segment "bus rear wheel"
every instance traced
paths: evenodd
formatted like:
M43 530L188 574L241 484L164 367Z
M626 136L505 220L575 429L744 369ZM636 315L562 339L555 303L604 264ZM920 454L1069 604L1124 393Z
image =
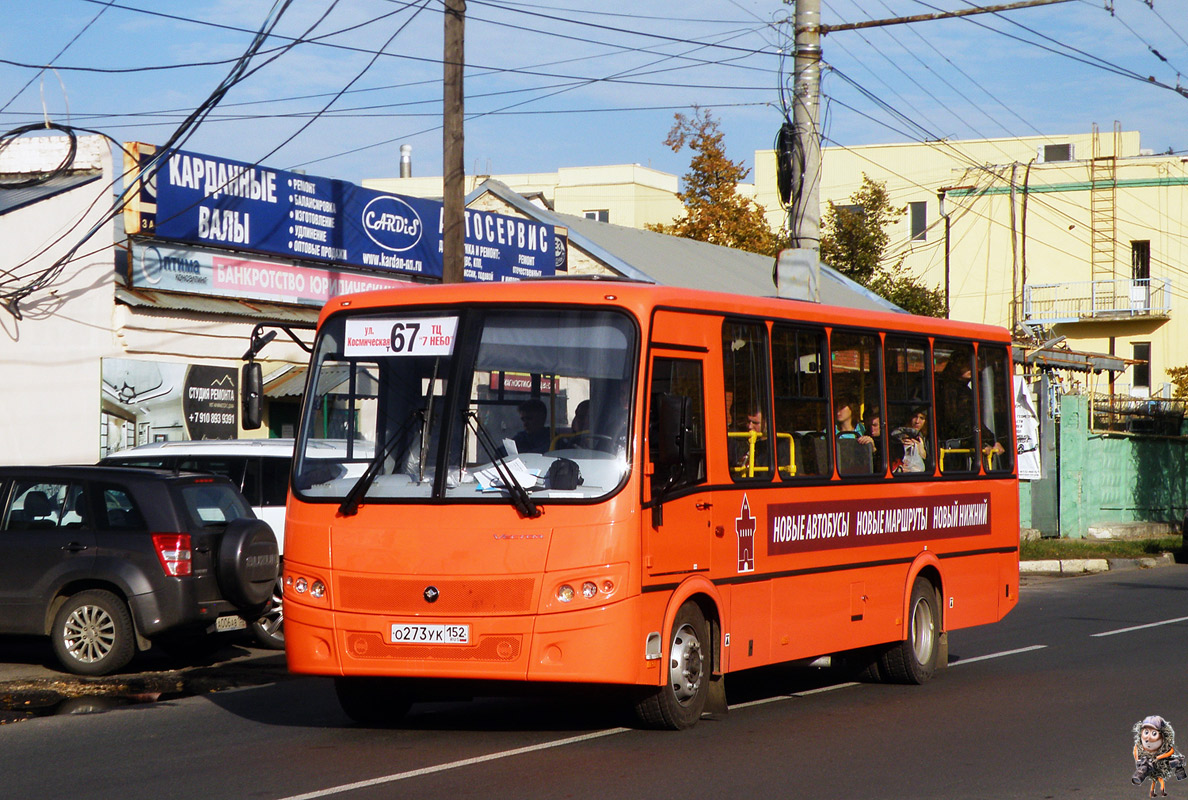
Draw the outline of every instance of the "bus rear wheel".
M935 671L940 650L940 619L935 588L926 578L918 577L914 584L908 608L908 634L906 639L885 651L879 659L879 672L891 681L900 683L921 684L929 680Z
M412 695L399 679L376 677L347 676L334 678L336 695L342 709L350 719L359 724L370 726L381 726L394 724L404 717L411 707L413 700Z
M709 633L704 615L697 603L687 602L679 609L673 624L668 653L667 682L635 703L637 718L646 726L659 729L680 730L692 727L700 718L706 704L710 680Z

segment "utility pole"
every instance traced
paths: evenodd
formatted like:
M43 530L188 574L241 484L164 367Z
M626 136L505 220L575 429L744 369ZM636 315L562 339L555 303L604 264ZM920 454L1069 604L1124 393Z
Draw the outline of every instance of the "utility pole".
M443 81L443 283L461 283L464 279L465 240L464 205L464 93L463 89L465 0L445 0L444 30Z
M820 0L797 0L795 10L795 56L794 65L793 124L803 152L803 160L795 159L792 168L793 184L798 195L794 205L791 235L795 248L815 251L815 256L819 258L820 222L819 194L821 161L819 123L820 65L821 54L820 39Z

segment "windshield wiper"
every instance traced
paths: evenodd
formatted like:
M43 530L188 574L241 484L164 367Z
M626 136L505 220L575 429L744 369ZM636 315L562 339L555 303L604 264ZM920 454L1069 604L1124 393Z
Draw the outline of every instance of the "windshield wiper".
M514 506L521 515L530 518L539 517L542 513L537 505L532 501L527 490L516 480L505 458L500 455L490 435L479 419L477 411L472 410L467 412L467 420L476 434L476 438L490 459L509 494Z
M393 447L405 437L413 421L424 416L422 409L416 409L408 416L404 422L387 441L382 449L377 452L360 478L352 487L340 505L338 510L341 515L348 516L355 515L364 496L378 475L379 471ZM398 463L403 456L408 444L395 459Z

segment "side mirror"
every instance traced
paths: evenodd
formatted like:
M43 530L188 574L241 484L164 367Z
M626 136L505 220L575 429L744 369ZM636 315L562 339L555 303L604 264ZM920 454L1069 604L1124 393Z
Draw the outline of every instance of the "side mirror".
M252 361L243 365L241 372L242 428L249 430L255 430L260 428L262 423L262 369L259 363Z

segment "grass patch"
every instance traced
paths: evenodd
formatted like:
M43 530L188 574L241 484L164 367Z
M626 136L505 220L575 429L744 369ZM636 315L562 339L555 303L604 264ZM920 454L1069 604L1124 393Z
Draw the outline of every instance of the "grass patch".
M1166 552L1176 552L1181 548L1182 536L1177 535L1146 539L1109 540L1093 539L1039 539L1020 542L1020 560L1028 560L1095 558L1137 558L1148 557Z

